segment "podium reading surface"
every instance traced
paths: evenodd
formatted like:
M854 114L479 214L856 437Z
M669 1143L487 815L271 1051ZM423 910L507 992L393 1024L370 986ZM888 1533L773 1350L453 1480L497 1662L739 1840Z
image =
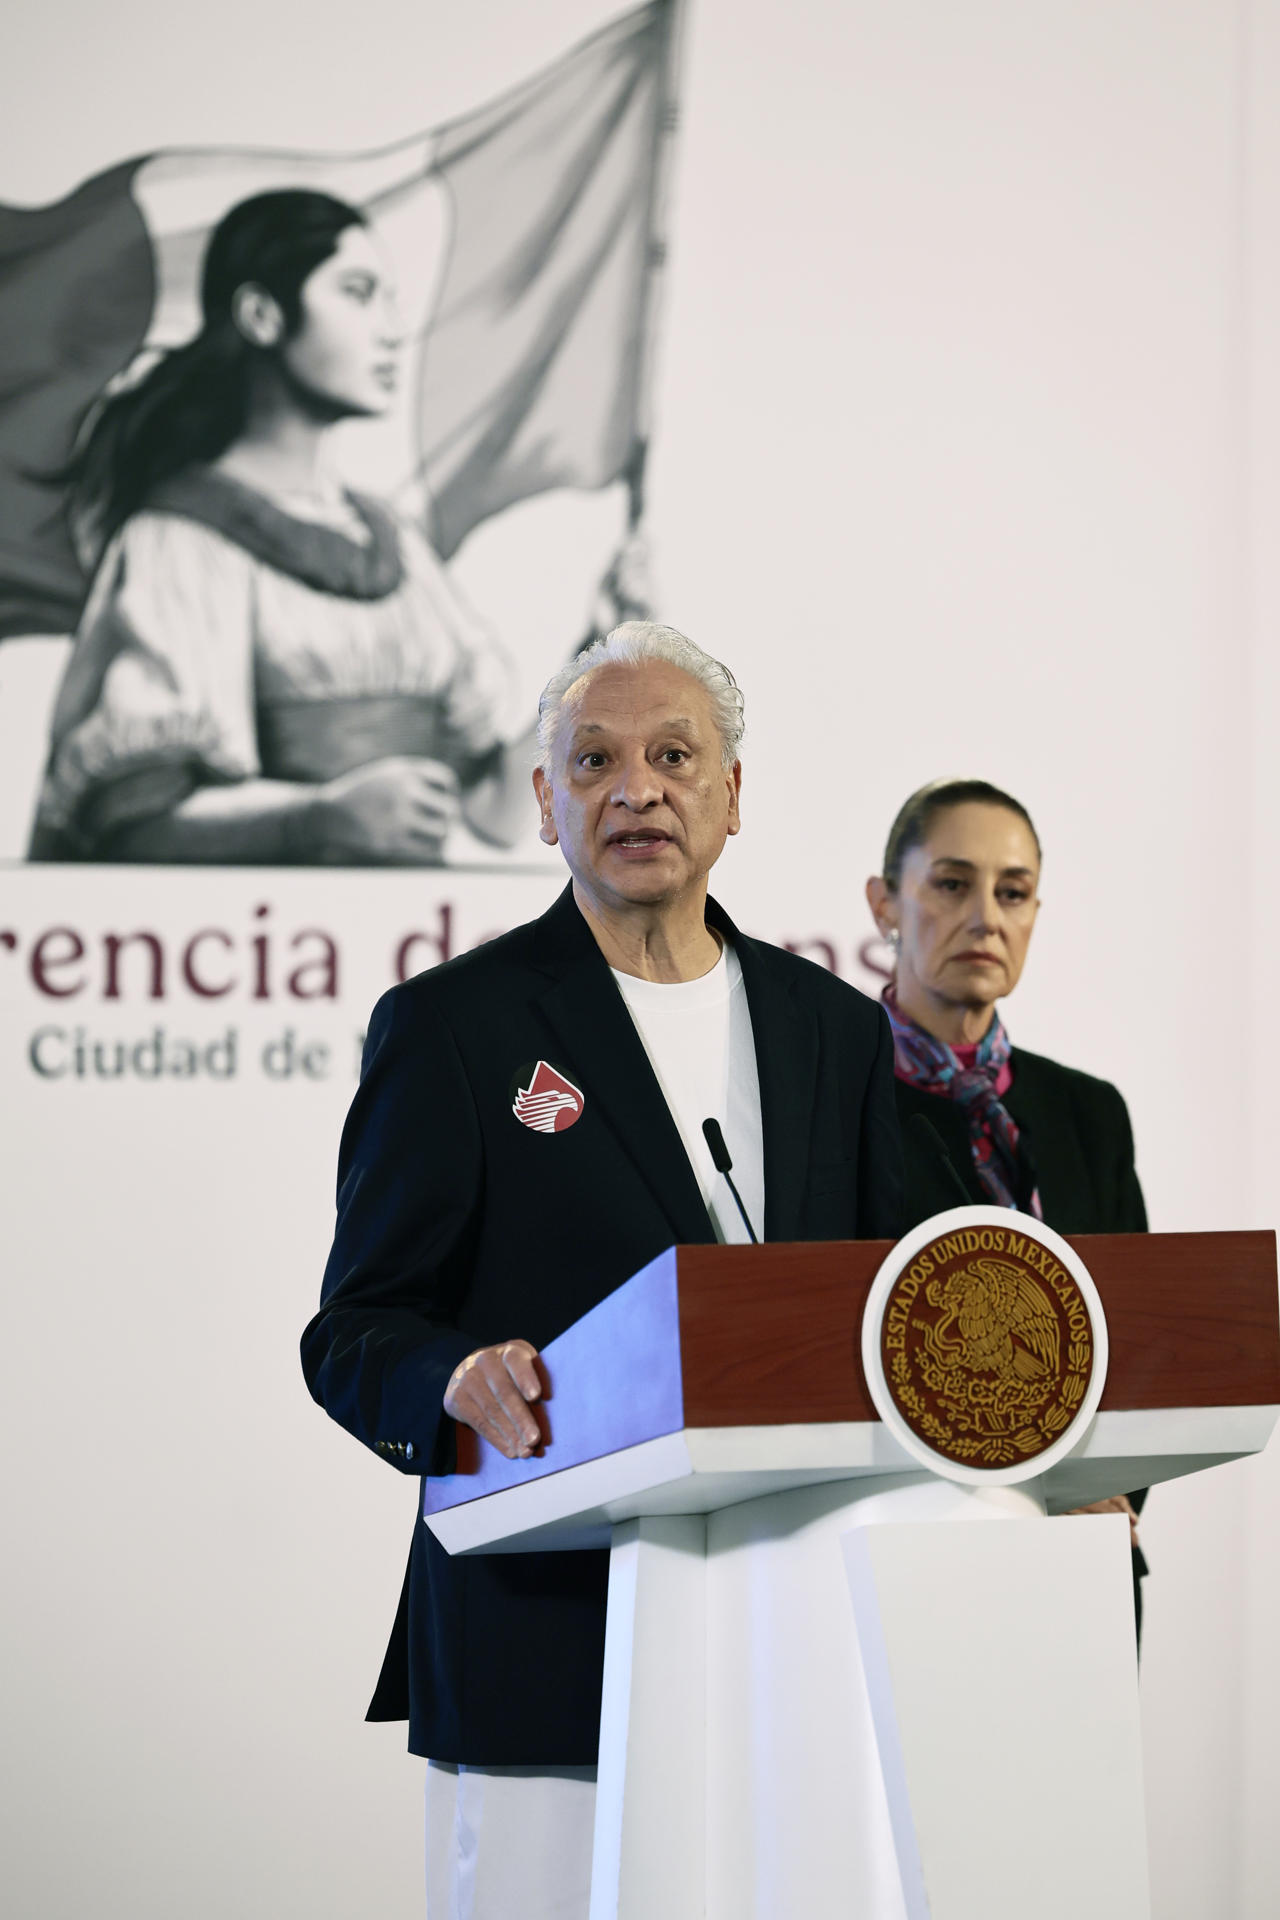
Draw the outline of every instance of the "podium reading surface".
M1094 1920L1131 1920L1148 1912L1128 1529L1119 1515L1046 1523L1045 1515L1250 1454L1264 1446L1280 1409L1280 1339L1272 1233L1069 1236L1104 1301L1111 1355L1099 1409L1080 1444L1039 1478L1015 1487L963 1487L924 1470L878 1419L859 1358L863 1307L890 1242L684 1247L660 1255L544 1350L543 1451L514 1463L461 1427L457 1472L425 1483L424 1518L451 1553L612 1548L591 1920L869 1915L869 1920L1056 1920L1086 1909ZM1019 1518L1024 1526L945 1524Z

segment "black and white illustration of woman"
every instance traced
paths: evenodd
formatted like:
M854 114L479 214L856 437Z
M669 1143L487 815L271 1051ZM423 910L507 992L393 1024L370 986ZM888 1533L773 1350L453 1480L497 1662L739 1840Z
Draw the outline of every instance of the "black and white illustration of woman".
M381 501L343 487L327 465L326 442L339 421L382 415L395 403L403 345L394 284L375 235L356 209L320 192L292 190L262 193L235 206L213 231L202 266L202 330L100 406L83 436L70 472L73 527L97 568L53 715L50 750L30 853L34 859L184 863L437 863L459 818L490 844L510 845L527 809L526 715L515 713L514 675L502 649L455 589L421 532Z

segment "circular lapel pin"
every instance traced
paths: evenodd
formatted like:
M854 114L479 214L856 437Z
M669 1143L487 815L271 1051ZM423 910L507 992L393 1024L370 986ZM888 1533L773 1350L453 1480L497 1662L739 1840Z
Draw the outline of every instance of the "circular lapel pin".
M540 1059L518 1070L511 1083L511 1111L523 1125L533 1131L544 1134L563 1132L575 1124L583 1112L585 1095L561 1070L546 1060Z

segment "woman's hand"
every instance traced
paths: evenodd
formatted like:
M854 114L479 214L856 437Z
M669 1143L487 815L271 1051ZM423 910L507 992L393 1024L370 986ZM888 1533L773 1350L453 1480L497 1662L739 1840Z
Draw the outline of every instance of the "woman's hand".
M329 861L351 860L355 863L428 864L440 861L444 840L461 813L458 780L449 767L425 757L393 757L374 761L326 783L319 790L309 810L306 836L314 842L314 857Z
M1107 1513L1119 1513L1127 1516L1129 1523L1130 1545L1134 1548L1139 1547L1138 1516L1126 1495L1117 1495L1068 1511L1072 1514Z

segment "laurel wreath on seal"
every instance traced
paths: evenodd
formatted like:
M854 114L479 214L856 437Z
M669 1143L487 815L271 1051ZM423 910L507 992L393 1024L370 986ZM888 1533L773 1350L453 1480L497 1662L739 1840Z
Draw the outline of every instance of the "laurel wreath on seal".
M939 1404L951 1417L948 1421L935 1414L913 1383L910 1363L904 1351L895 1352L889 1369L894 1396L916 1432L955 1460L997 1467L1040 1451L1072 1422L1085 1393L1091 1352L1085 1343L1073 1342L1067 1354L1069 1371L1063 1379L1053 1405L1034 1424L1026 1423L1010 1434L975 1433L978 1409L958 1401L928 1378L929 1368L922 1362L921 1375L938 1394Z

